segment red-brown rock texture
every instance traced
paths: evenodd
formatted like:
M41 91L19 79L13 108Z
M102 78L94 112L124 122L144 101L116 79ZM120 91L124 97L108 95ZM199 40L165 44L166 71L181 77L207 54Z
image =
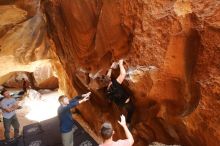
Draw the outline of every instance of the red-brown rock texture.
M15 72L4 84L5 87L16 88L23 88L23 78L25 79L30 83L28 83L32 88L39 89L53 89L58 88L58 80L54 73L53 69L50 62L48 63L46 63L40 66L35 67L35 70L33 70L33 73L23 72Z
M51 63L47 64L45 64L41 66L37 67L33 73L33 75L35 82L35 86L42 89L54 89L58 87L58 80L56 76L55 78L55 74L53 70L51 69L53 69Z
M32 80L31 75L32 77L31 73L25 72L17 72L13 73L9 79L3 84L4 86L4 87L22 89L23 87L23 79L30 81L27 83L27 86L31 85L32 81L31 83L30 80L31 78Z
M124 58L126 68L128 71L128 77L124 84L125 88L132 93L135 106L135 113L131 123L133 127L132 132L135 138L135 146L145 146L149 143L156 141L168 144L179 144L189 146L201 145L202 146L218 146L220 142L220 47L220 0L214 0L103 0L43 0L40 5L38 0L27 1L23 0L15 5L20 8L17 13L19 17L11 18L18 28L18 23L25 18L33 19L37 19L40 14L44 18L42 22L32 24L41 24L45 27L39 27L48 31L50 38L46 39L52 51L58 60L54 60L53 66L57 71L60 87L64 93L71 96L76 94L75 90L80 93L92 90L93 96L90 102L80 105L79 109L86 120L97 134L100 129L100 125L107 120L112 122L116 131L115 138L123 137L123 130L118 126L117 121L122 111L118 107L113 104L109 105L103 93L101 83L97 77L106 73L107 70L113 61ZM9 23L5 23L4 28L0 25L0 42L2 51L12 47L1 44L9 45L7 39L9 35L5 35ZM25 53L28 56L24 58L21 52L19 61L29 61L45 58L45 54L38 57L31 57ZM35 49L39 48L35 45L30 45L33 47L27 48L27 52L34 53ZM45 16L39 11L34 11L34 6L40 6ZM16 30L11 30L11 35L17 35ZM10 40L23 40L12 36ZM11 46L23 47L17 43ZM37 26L32 29L40 32ZM115 77L119 70L113 72ZM9 22L4 19L0 22ZM7 54L7 51L0 53L1 54ZM28 29L23 32L29 32ZM41 48L40 52L45 49Z
M140 0L92 0L88 1L84 0L73 1L69 0L55 0L53 1L46 1L44 9L48 19L48 26L51 38L54 40L56 47L55 51L59 57L61 62L76 90L80 92L85 91L89 88L93 91L94 95L90 102L85 104L80 107L83 116L94 129L98 133L100 125L103 121L108 120L115 123L117 137L121 137L122 131L116 126L116 122L119 117L120 111L115 105L108 105L106 100L102 93L97 89L102 88L97 84L93 84L95 79L91 78L97 73L104 74L112 62L124 57L127 68L134 68L129 80L125 81L125 85L133 94L136 109L133 121L133 133L135 137L136 145L144 146L153 141L159 141L169 144L178 143L184 145L218 145L220 141L220 121L218 109L220 109L220 104L219 100L220 94L220 53L219 49L220 35L220 2L216 0L209 0L205 1L197 0L179 0L173 1L156 0L152 1ZM147 67L151 65L157 68L150 71ZM144 71L139 69L141 65L145 67ZM132 75L136 82L131 81Z
M50 51L50 44L47 35L46 19L40 8L40 1L36 0L19 0L15 1L0 1L0 69L0 84L4 83L8 79L12 76L21 71L33 72L33 77L36 81L36 87L41 88L48 88L52 89L57 88L58 83L57 79L53 76L51 64L55 61L49 60L53 58ZM22 87L22 82L12 77L5 85L9 87Z

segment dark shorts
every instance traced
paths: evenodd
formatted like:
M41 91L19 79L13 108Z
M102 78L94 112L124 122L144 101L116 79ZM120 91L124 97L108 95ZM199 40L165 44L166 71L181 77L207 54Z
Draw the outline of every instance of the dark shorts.
M124 106L126 101L129 97L130 96L126 90L122 87L123 86L116 81L118 80L113 80L111 85L110 86L108 90L107 88L107 96L109 100L114 102L119 106Z

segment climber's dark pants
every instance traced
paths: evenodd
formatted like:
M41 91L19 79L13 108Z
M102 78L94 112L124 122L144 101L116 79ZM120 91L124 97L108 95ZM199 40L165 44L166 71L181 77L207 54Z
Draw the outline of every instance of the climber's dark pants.
M120 106L127 111L126 122L127 123L131 123L132 116L135 108L134 105L131 100L127 103L123 104L125 105Z

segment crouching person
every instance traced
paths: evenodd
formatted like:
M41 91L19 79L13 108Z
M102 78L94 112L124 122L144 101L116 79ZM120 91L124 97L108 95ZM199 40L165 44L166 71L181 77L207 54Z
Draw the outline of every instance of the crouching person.
M103 139L104 140L102 144L98 145L101 146L132 146L134 142L134 141L133 137L128 128L126 124L125 116L123 114L121 117L121 121L118 121L118 122L123 128L125 132L127 139L121 140L113 141L113 137L114 131L112 127L111 123L106 122L102 125L101 130L101 135Z
M60 122L60 128L62 139L63 146L73 146L73 132L74 123L70 109L74 107L88 100L90 100L89 99L91 92L89 92L85 94L80 95L82 96L77 96L71 100L69 102L69 99L65 96L64 95L60 96L58 100L59 100L60 104L59 108L58 109L58 115Z

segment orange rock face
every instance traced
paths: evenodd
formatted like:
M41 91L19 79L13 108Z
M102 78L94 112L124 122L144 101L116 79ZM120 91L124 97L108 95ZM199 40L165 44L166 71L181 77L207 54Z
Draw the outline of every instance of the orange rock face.
M117 126L116 121L122 111L113 105L108 105L105 97L100 91L101 85L92 83L97 79L91 78L97 73L104 74L112 61L116 61L120 58L124 58L126 63L127 69L135 68L135 70L131 71L130 78L125 82L125 86L133 93L134 101L136 107L133 122L134 127L133 132L135 137L136 145L145 145L153 141L159 141L169 144L178 143L184 145L218 145L220 141L220 121L219 114L220 104L219 100L220 94L220 54L219 50L220 34L220 3L216 0L203 1L199 0L192 1L188 0L166 1L160 0L150 1L138 0L140 1L124 0L118 1L114 0L108 1L84 0L78 1L64 0L44 3L51 38L54 40L56 47L55 51L60 58L60 60L75 88L78 92L87 91L89 87L93 91L94 96L89 103L81 105L80 109L84 117L94 129L98 133L100 125L103 121L108 120L114 122L117 133L116 137L122 137L122 131ZM148 67L150 65L158 68L154 71L144 70L139 70L140 66ZM132 79L136 79L134 83Z
M132 121L132 132L135 138L135 146L145 146L149 143L156 141L168 144L179 144L189 146L201 145L208 146L218 146L220 142L220 101L220 17L220 2L216 0L178 0L174 1L156 0L152 1L140 0L80 0L76 1L66 0L40 1L36 0L28 1L16 1L16 6L22 9L13 8L0 22L5 24L0 27L0 38L1 50L0 63L8 59L12 62L26 63L40 59L48 58L48 49L52 48L55 58L53 66L57 71L60 87L69 96L90 90L94 93L90 102L80 105L79 109L86 120L96 133L99 133L101 124L107 120L112 122L116 131L115 138L120 138L124 137L122 129L118 126L117 121L123 111L113 104L109 105L103 93L102 86L98 77L104 75L112 62L124 57L128 76L123 84L132 94L135 106L135 112ZM27 39L33 24L34 35L22 43L31 45L21 45L22 40L17 34L24 33ZM1 75L11 72L11 68L0 74ZM115 70L112 75L117 76L119 70ZM17 16L8 15L16 11ZM10 40L18 40L11 45ZM51 39L47 38L46 29ZM38 39L44 36L47 40ZM15 26L16 30L10 30ZM19 23L21 25L13 25Z
M58 87L58 80L54 75L51 64L52 63L48 64L50 63L43 65L42 66L38 66L33 73L33 75L35 82L35 86L42 89L54 89Z
M0 64L0 68L2 68L0 71L0 84L4 83L5 81L9 80L5 85L9 87L22 87L21 77L17 76L16 73L24 71L27 72L32 72L36 82L36 87L41 88L46 88L53 89L58 87L58 82L56 78L52 74L52 70L51 65L54 61L49 60L55 57L51 56L50 48L51 46L48 39L47 34L46 20L40 8L40 1L32 0L28 1L24 0L8 1L0 2ZM10 79L9 79L13 74L20 79L15 80L14 76Z

